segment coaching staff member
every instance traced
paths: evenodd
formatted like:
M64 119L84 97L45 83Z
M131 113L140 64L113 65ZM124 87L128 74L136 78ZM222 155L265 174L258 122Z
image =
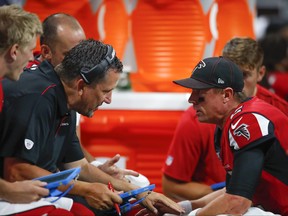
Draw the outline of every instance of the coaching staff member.
M107 210L113 207L115 203L122 203L121 199L117 194L110 191L106 184L110 181L117 191L127 191L138 187L123 180L116 179L106 174L90 164L84 157L75 131L76 111L90 118L107 97L116 86L123 68L121 61L118 59L112 46L107 45L92 39L81 42L69 51L62 62L54 70L52 65L46 61L42 62L38 67L24 73L17 82L13 83L6 80L2 82L5 98L2 117L1 142L1 155L4 159L4 178L11 180L31 179L64 169L81 166L82 170L78 181L75 182L71 194L83 197L86 205L98 210ZM151 192L142 203L153 212L157 211L153 205L164 206L172 209L176 213L182 212L181 208L174 202L161 194ZM145 192L137 198L147 196Z

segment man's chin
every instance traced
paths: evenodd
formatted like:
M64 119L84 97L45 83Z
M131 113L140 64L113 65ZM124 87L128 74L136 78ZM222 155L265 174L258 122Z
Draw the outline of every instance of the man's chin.
M94 114L94 110L93 112L92 110L88 112L87 115L84 116L87 116L88 118L92 118Z

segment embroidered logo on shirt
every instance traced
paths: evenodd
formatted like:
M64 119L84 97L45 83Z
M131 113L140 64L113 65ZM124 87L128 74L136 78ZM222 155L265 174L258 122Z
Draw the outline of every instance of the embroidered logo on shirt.
M231 129L234 130L237 126L243 117L241 117L235 124L231 124Z
M234 130L233 134L237 136L244 136L248 141L250 138L250 133L248 129L248 125L244 124L242 124L235 130ZM237 121L236 123L238 123Z
M24 144L27 150L33 149L31 148L34 146L34 142L33 141L29 139L25 139L24 142Z
M173 161L173 157L169 155L166 160L166 165L169 166L171 165Z

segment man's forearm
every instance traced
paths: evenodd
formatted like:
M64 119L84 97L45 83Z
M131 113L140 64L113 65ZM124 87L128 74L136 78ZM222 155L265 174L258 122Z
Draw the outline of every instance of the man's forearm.
M89 182L95 182L102 183L107 185L109 181L110 182L111 182L114 188L119 191L127 191L138 188L138 187L129 183L124 180L117 179L107 174L98 168L94 166L89 163L86 164L82 166L81 176L80 180L86 181Z
M5 180L13 182L13 181L30 180L39 177L51 174L52 173L48 171L36 166L16 158L5 158L4 161L4 178Z
M224 189L222 189L206 196L196 201L192 201L192 203L193 209L200 208L202 208L198 211L197 212L197 216L225 214L233 214L238 215L244 214L251 205L252 203L251 201L243 197L235 195L227 194Z
M179 200L193 200L198 199L212 192L214 192L213 191L210 186L201 183L195 182L188 182L186 183L178 182L175 180L170 179L169 177L163 176L162 180L163 190L166 195L173 199Z

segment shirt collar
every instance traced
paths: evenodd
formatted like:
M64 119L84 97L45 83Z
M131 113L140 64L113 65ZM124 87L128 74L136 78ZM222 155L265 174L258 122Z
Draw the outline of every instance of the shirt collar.
M39 65L39 69L52 83L56 85L55 87L57 102L59 110L61 116L66 116L70 114L70 111L67 106L68 103L67 98L62 82L61 82L59 77L56 73L53 67L49 62L45 60Z

